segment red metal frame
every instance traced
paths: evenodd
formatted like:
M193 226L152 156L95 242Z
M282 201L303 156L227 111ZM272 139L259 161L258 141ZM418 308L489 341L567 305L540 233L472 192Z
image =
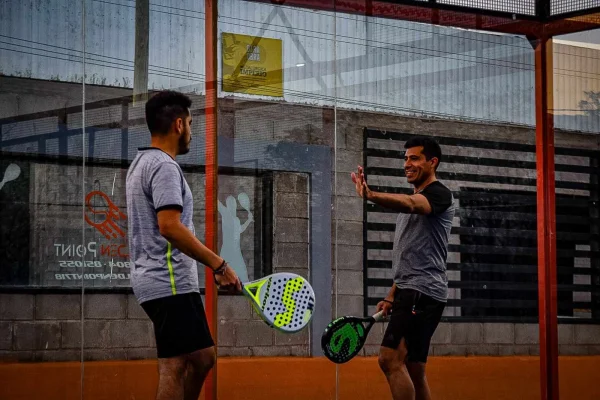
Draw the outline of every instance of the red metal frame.
M205 0L205 83L206 87L205 108L205 130L206 156L205 218L205 243L212 251L217 252L217 218L218 170L217 123L217 9L217 0ZM213 340L217 343L218 334L217 327L217 289L214 283L211 268L205 267L205 302L206 314ZM206 400L217 400L217 366L216 364L205 380L204 388Z
M586 16L580 16L571 18L556 20L549 22L544 25L544 36L549 37L578 32L600 28L600 13L596 13L594 14L590 14Z
M452 7L455 9L444 9L442 4L433 5L433 3L413 4L396 4L384 1L361 0L247 0L247 1L321 10L349 14L354 14L424 23L444 26L520 35L539 38L579 32L600 27L600 15L595 7L588 15L561 19L553 18L547 22L542 22L522 16L513 19L492 11L476 11Z
M552 40L548 38L532 40L535 50L536 88L536 148L537 194L538 273L539 324L540 358L540 370L541 399L546 400L558 400L558 343L557 320L557 295L555 190L554 133L554 117L551 111L553 107L553 61Z
M514 19L500 16L492 12L488 14L481 13L477 14L473 13L434 8L426 3L422 6L418 5L395 4L383 1L363 0L328 0L324 1L314 0L245 0L254 2L313 9L349 14L363 15L384 18L409 21L451 27L458 27L466 29L478 29L484 31L517 34L532 36L542 32L543 25L535 20L523 19Z

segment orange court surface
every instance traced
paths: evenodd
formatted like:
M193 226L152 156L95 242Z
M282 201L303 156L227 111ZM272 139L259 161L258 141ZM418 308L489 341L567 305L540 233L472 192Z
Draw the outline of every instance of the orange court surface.
M218 363L218 399L234 399L255 400L278 399L292 400L309 399L336 399L336 367L325 358L278 357L274 358L249 357L245 358L219 358ZM527 356L507 357L429 357L428 376L434 400L511 400L540 398L539 369L539 358ZM30 399L61 400L80 399L81 364L76 362L58 363L0 363L0 400ZM105 400L122 400L153 399L157 382L156 362L151 361L116 361L112 362L84 362L84 399ZM385 379L378 367L376 356L356 359L339 367L338 399L391 399ZM560 378L559 387L561 400L600 400L600 356L571 356L559 358Z

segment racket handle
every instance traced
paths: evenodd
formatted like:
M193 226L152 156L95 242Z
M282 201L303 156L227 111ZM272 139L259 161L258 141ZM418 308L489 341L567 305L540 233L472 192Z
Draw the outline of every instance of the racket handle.
M374 318L375 322L378 322L384 319L383 310L380 311L372 316Z

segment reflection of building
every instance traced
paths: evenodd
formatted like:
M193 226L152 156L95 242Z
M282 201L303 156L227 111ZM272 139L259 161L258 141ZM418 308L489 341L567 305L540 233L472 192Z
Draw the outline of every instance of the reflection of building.
M600 93L600 45L556 40L554 47L555 88L554 93L555 123L558 128L570 130L578 130L595 133L600 132L600 106L596 107L596 114L588 112L592 109L582 105L581 101L590 101L589 93Z
M444 118L534 126L534 57L531 45L525 38L507 35L496 35L434 26L430 27L404 21L371 19L363 16L345 16L333 24L335 14L325 12L313 13L288 7L275 8L264 4L228 0L222 2L219 12L219 32L255 35L263 29L263 21L270 20L260 37L281 39L285 50L283 58L284 101L333 107L332 97L337 95L337 107L404 115L429 115ZM78 13L63 14L60 7L46 7L43 13L30 15L26 3L12 1L0 17L0 26L29 25L29 17L39 29L19 35L3 36L0 51L0 64L0 75L74 83L81 82L81 34L75 34L55 39L42 36L49 30L81 32L81 19ZM186 87L197 93L204 93L204 61L202 44L194 40L180 41L181 37L203 37L200 3L186 0L179 5L194 14L171 27L172 14L162 6L152 6L153 22L150 26L149 89ZM132 88L133 78L135 7L115 4L93 10L104 19L86 26L87 84L101 86L89 101L118 96L116 88ZM555 107L559 116L556 121L557 128L590 132L600 132L600 122L577 114L579 101L586 99L584 91L599 91L600 51L597 46L554 40ZM10 86L4 86L0 98L0 118L47 109L43 102L17 101ZM78 104L81 99L78 92L59 97L61 107ZM338 58L336 91L333 65L334 53ZM334 51L334 26L341 30ZM163 51L173 43L178 45L170 48L170 57L165 58ZM241 45L238 52L245 53L247 48ZM27 17L27 24L18 21ZM166 32L162 26L171 26Z
M332 14L314 13L306 20L306 11L242 2L236 7L225 1L220 13L221 31L253 34L273 10L273 18L263 35L282 39L284 50L284 98L280 104L265 98L239 96L234 100L219 93L220 202L241 192L249 193L255 221L241 237L240 247L253 277L284 269L310 275L327 319L336 300L339 314L363 314L391 281L386 263L390 245L390 215L364 205L354 194L348 174L365 161L370 181L376 186L403 190L400 146L407 135L419 133L439 136L448 155L441 178L450 182L460 204L449 261L453 298L441 335L440 352L522 352L516 332L529 332L527 322L535 322L535 217L530 198L535 189L533 52L529 43L522 38L481 34L387 20L383 22L355 16L333 20ZM57 312L19 313L14 324L47 323L67 327L80 317L79 279L53 280L63 269L76 270L80 251L103 256L100 267L93 263L90 269L103 277L85 283L92 290L85 316L101 327L85 345L111 358L136 357L133 348L149 358L153 355L144 319L119 274L126 270L122 240L108 240L99 230L83 223L82 200L92 189L106 192L117 207L123 208L124 171L138 148L148 143L142 107L131 104L133 24L100 22L88 28L87 57L85 168L82 157L80 35L68 35L61 44L39 36L3 38L11 43L0 47L0 83L0 142L2 171L15 162L22 173L0 191L2 250L7 268L0 269L0 282L7 291L23 290L18 300L48 309L59 300L70 306ZM597 189L597 138L600 122L573 109L585 90L596 90L599 51L556 43L555 48L558 212L561 314L598 322ZM150 88L179 88L194 93L194 138L192 151L180 159L197 200L195 221L198 236L203 240L204 224L203 64L201 41L178 39L203 36L200 18L184 19L182 24L170 23L173 16L157 6L152 17L160 22L151 26ZM235 332L220 339L220 354L314 354L316 345L304 334L285 344L253 316L244 299L222 296L221 321L236 324ZM48 349L32 349L57 353L71 347L80 332L66 327ZM577 343L575 332L596 332L581 324L564 324L575 352L595 352L587 343ZM113 5L93 10L112 22L120 15L133 21L133 8ZM450 330L460 331L467 321L476 333L455 348ZM103 331L134 330L132 342L103 336ZM483 329L509 332L492 343L484 343ZM0 21L26 14L12 1ZM76 12L51 21L79 26ZM334 39L335 27L344 33L346 20L357 30ZM161 48L176 42L167 65ZM59 293L35 294L39 287ZM197 1L182 6L196 12ZM160 28L161 23L172 26L168 33ZM496 321L500 325L483 325L483 321Z

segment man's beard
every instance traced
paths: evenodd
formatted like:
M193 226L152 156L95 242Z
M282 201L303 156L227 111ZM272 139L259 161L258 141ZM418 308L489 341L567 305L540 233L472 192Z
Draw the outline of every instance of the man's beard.
M189 143L186 143L185 138L186 137L182 136L179 141L179 152L177 152L181 155L187 154L189 151L190 150Z

